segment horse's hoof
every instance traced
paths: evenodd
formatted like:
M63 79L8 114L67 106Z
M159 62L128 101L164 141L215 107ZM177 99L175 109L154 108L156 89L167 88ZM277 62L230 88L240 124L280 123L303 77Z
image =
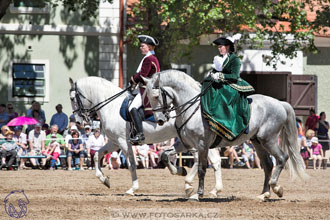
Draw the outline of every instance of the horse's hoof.
M280 198L283 197L283 187L279 185L278 185L274 187L273 186L273 190L276 195Z
M265 201L265 200L270 198L270 192L266 192L262 194L258 196L257 195L257 199L259 199L261 201Z
M109 189L110 187L110 181L109 177L106 177L104 181L104 185L106 185Z
M214 188L213 190L208 193L213 197L218 197L218 196L222 191L222 189L218 190Z
M187 174L187 172L185 168L183 167L178 167L177 170L177 174L181 176L186 176Z
M134 190L132 188L130 189L129 190L125 192L125 196L134 196Z
M191 201L199 201L199 194L195 194L191 196L190 196L188 200Z

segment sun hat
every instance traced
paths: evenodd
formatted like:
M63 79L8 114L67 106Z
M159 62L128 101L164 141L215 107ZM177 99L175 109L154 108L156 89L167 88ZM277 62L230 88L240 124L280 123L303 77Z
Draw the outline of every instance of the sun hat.
M313 137L311 140L312 143L318 143L318 138L317 137Z
M73 125L74 126L71 126L70 130L77 130L78 132L78 130L77 126Z
M14 132L10 130L9 130L5 133L5 137L6 136L10 134L14 134Z
M111 153L111 158L118 158L118 152L115 151Z

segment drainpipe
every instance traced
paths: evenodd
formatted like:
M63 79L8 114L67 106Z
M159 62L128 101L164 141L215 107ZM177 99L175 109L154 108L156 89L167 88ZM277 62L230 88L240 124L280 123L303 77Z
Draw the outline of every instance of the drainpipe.
M123 88L123 52L123 45L124 27L124 0L120 0L120 36L120 40L119 62L119 87L122 88Z

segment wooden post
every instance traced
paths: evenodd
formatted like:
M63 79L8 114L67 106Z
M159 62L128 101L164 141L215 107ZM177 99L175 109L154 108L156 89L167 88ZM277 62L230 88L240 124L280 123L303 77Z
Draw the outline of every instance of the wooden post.
M180 152L179 155L179 166L182 167L182 152Z

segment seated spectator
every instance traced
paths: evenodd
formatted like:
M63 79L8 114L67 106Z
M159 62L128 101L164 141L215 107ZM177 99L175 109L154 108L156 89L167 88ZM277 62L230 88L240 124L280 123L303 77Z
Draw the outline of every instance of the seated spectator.
M62 111L63 108L61 104L59 104L55 106L57 113L55 113L52 117L50 122L50 126L51 126L55 124L57 125L59 129L58 128L58 133L62 135L63 135L64 132L68 125L68 116L63 112Z
M244 163L240 161L240 159L238 157L237 153L235 149L235 146L230 146L226 147L226 149L224 153L224 156L229 158L230 168L231 169L232 169L234 165L234 159L236 159L236 163L235 164L237 164L239 166L244 166Z
M96 152L100 149L106 144L106 140L104 136L101 133L100 129L98 128L97 127L94 131L93 135L90 135L87 142L87 147L88 157L91 162L91 167L88 169L92 169L95 165L94 164L94 156ZM103 158L99 158L99 159L101 162Z
M87 147L87 143L89 136L93 134L91 131L91 126L87 124L87 125L84 126L84 130L85 130L84 134L80 135L82 136L82 138L84 149L84 158L86 158L88 157ZM90 166L90 161L87 159L86 162L87 167L89 168Z
M36 110L38 111L41 117L43 122L45 123L46 121L45 113L44 110L41 109L41 107L40 103L36 101L32 101L32 105L31 108L28 109L26 115L28 117L33 117L33 111Z
M80 140L78 131L74 131L71 133L72 139L69 140L68 149L68 170L72 170L71 166L72 158L75 159L74 162L75 166L78 162L77 162L79 159L80 166L80 170L84 170L83 166L84 158L84 152L83 143L81 139Z
M136 157L139 158L142 164L143 168L147 169L149 166L149 162L148 155L149 145L145 144L141 145L138 145L136 148Z
M2 129L2 126L6 125L9 121L10 119L8 113L6 111L6 105L4 104L0 104L0 126Z
M3 144L2 142L1 151L2 163L0 167L0 170L5 167L6 167L6 158L9 157L9 160L7 165L7 169L10 170L12 169L12 166L16 158L17 153L16 149L18 149L19 148L13 139L13 134L15 133L10 130L8 130L5 134L5 140Z
M253 168L255 164L254 155L254 150L252 144L250 140L247 140L244 144L243 142L242 152L242 156L246 166L247 166L248 169L252 168L251 167L250 162L252 162L252 166Z
M7 103L7 106L8 112L7 112L9 116L9 121L19 116L18 113L14 111L14 107L12 103Z
M3 125L1 128L0 140L1 139L5 139L5 133L10 130L11 130L7 125Z
M323 151L322 149L322 145L318 143L318 139L317 137L313 137L311 140L312 143L311 148L311 157L313 160L313 167L314 171L316 168L316 164L318 160L318 169L322 168L321 167Z
M41 130L41 126L43 126L39 123L37 123L34 127L34 129L30 131L28 135L29 147L31 152L31 156L40 156L46 153L45 144L46 135L44 131ZM36 159L32 158L31 161L33 168L36 168L38 164L38 162ZM43 164L45 163L46 159L47 158L43 158Z
M32 113L32 117L38 121L41 125L42 126L45 122L42 117L39 110L33 110ZM28 125L27 129L27 133L28 133L32 130L33 130L35 125Z
M51 134L51 140L49 144L47 146L47 154L46 152L47 157L46 160L51 160L50 170L55 170L55 167L57 160L59 157L61 153L61 147L60 149L61 144L57 142L58 137L57 136L56 134ZM42 165L45 166L45 164Z
M298 138L298 142L300 149L300 154L302 157L304 161L305 170L306 169L308 169L308 161L310 157L310 149L307 145L306 141L306 137L305 136L301 136L301 138ZM310 131L312 131L311 129Z
M156 145L157 144L152 144L154 145L149 145L148 155L150 159L149 162L150 160L150 164L152 169L157 167L156 158L158 158L158 151Z
M121 163L120 156L121 152L121 150L119 154L117 151L115 151L111 153L109 164L109 169L113 170L116 169L120 169Z
M22 126L18 126L14 127L14 134L13 139L19 148L17 152L17 154L19 157L22 156L26 156L29 154L27 142L27 136L26 134L22 132ZM20 164L19 168L22 169L26 169L25 163L27 159L23 158L20 159Z
M45 131L46 136L50 134L51 133L49 127L50 126L46 123L42 125L42 130Z
M50 132L46 137L45 145L49 151L49 146L54 135L56 138L56 142L59 144L60 150L56 152L58 152L61 154L57 156L55 153L55 156L52 155L55 160L56 157L56 161L60 155L66 155L66 144L62 135L58 133L58 126L55 124L51 126L50 131ZM61 162L62 169L66 169L66 162L65 158L60 158L60 162ZM55 167L56 166L52 167L55 168Z

